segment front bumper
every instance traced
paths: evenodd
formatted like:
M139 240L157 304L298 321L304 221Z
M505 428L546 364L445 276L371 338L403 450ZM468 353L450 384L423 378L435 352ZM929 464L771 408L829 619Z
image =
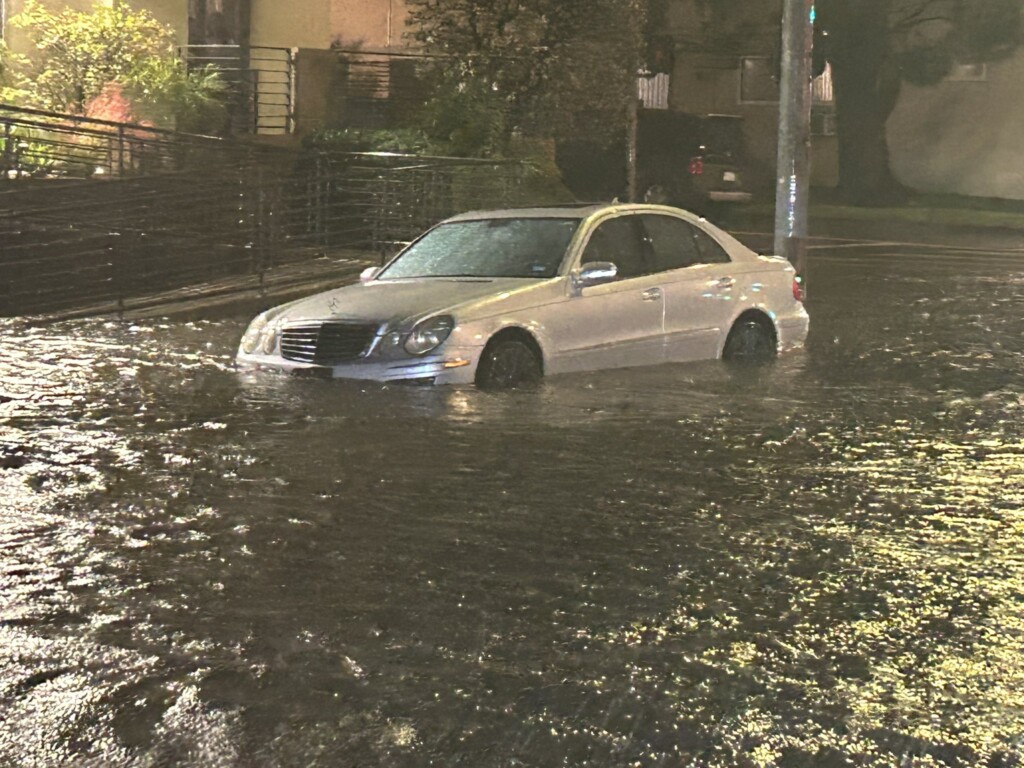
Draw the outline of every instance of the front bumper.
M476 368L482 348L470 348L445 350L440 354L432 354L419 358L411 357L385 360L371 357L349 361L335 366L324 366L287 360L279 355L246 354L240 351L236 357L236 366L242 370L268 370L300 376L336 378L383 382L399 382L445 384L471 384L474 380Z

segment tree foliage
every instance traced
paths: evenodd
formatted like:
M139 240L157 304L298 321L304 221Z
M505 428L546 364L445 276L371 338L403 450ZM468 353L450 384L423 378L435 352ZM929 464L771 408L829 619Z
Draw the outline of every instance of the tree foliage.
M885 131L886 120L894 110L903 82L927 86L942 81L957 62L972 63L991 61L1011 54L1021 42L1023 0L817 0L819 25L828 34L818 38L825 46L824 54L831 63L836 95L838 123L840 185L853 202L882 202L902 198L903 190L891 175Z
M623 114L628 99L635 98L635 78L642 59L646 0L409 0L409 36L423 49L438 56L441 89L439 98L461 113L469 114L484 128L476 143L482 145L498 143L515 133L555 136L573 131L576 117L584 113L603 115L608 122ZM436 109L436 130L445 130L443 109ZM454 126L453 131L467 131L465 124Z
M178 121L194 129L223 118L220 98L225 90L218 76L206 70L188 72L177 54L174 32L146 11L135 11L122 1L108 5L97 2L88 12L67 8L54 12L33 0L29 0L23 11L9 21L25 32L33 48L27 56L16 57L7 52L3 58L4 98L25 105L54 111L80 114L112 84L119 85L139 113L135 116L165 125Z

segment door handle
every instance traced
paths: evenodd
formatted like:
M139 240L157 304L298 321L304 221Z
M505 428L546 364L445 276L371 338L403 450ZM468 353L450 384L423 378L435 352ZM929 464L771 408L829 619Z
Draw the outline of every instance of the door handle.
M716 283L717 287L722 288L730 288L734 286L736 281L733 277L724 277L719 279Z
M653 301L659 299L662 295L662 291L660 287L655 287L643 291L641 295L643 301Z

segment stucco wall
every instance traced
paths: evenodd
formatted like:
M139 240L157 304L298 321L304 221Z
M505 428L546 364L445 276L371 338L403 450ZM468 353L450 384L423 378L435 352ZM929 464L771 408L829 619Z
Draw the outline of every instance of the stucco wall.
M1024 80L1024 52L1019 52L1012 59L988 65L986 79L982 81L945 81L934 87L905 86L897 106L887 125L893 171L902 182L921 191L950 192L976 196L1024 199L1024 101L1021 97Z
M331 0L331 29L339 44L347 48L357 47L375 49L400 47L404 44L405 23L407 12L403 0Z
M282 2L278 0L252 0L252 20L251 41L253 45L323 49L337 46L375 50L402 46L407 12L403 0L303 0L299 2Z
M250 41L252 45L289 48L293 47L327 49L333 41L330 26L330 0L303 0L299 2L283 2L279 0L252 0Z

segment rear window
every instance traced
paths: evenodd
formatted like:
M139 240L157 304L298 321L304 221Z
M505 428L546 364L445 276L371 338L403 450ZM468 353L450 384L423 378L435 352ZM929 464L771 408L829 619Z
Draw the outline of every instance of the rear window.
M702 143L705 147L708 154L722 155L735 159L742 158L744 145L742 120L736 117L715 115L703 118L702 135Z

